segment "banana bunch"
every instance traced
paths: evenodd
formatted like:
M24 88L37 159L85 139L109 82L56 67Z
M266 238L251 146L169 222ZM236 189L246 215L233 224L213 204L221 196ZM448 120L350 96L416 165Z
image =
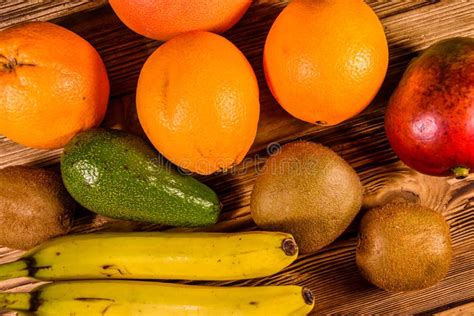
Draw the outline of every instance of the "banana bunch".
M31 277L41 280L76 280L87 279L91 281L61 281L44 285L31 293L0 293L0 308L18 311L26 315L81 315L239 315L306 315L312 308L314 301L310 291L297 286L229 287L194 286L140 281L130 281L124 279L199 280L235 280L262 277L274 274L291 264L298 256L298 247L290 234L276 232L203 233L134 232L130 233L99 233L66 236L47 242L28 252L17 261L0 265L0 279L20 277ZM99 279L122 279L118 280L103 280Z
M39 316L60 316L64 315L87 316L99 315L108 316L151 315L165 316L170 315L198 315L202 316L211 315L262 315L266 316L289 315L305 315L310 312L313 306L313 296L309 290L296 286L267 286L246 288L242 287L222 287L194 286L141 281L117 280L111 281L97 280L95 281L78 281L60 282L43 285L31 293L0 293L0 308L17 311L26 315L33 313Z

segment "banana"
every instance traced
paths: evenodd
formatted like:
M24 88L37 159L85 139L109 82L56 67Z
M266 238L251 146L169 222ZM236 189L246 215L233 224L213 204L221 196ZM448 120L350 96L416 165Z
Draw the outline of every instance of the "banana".
M6 309L25 313L32 312L36 315L41 316L73 315L78 316L112 316L157 315L163 316L172 315L213 315L261 315L265 316L292 315L306 315L311 311L314 304L313 296L310 290L296 286L227 287L218 287L183 285L144 281L114 281L98 280L96 281L75 281L51 283L41 286L32 293L0 293L0 309Z
M31 277L41 280L115 279L167 279L198 280L232 280L256 278L274 274L286 267L296 259L298 251L296 243L291 235L277 232L211 233L129 232L125 233L99 233L65 236L47 242L28 252L17 261L0 265L0 280L18 277Z

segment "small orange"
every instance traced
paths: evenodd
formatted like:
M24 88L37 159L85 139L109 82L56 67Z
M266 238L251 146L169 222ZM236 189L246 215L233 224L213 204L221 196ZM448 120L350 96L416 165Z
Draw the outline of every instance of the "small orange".
M137 109L140 122L146 134L155 147L169 160L179 166L200 174L209 174L232 166L241 162L252 144L256 134L259 115L259 90L254 72L245 57L232 43L221 36L209 32L195 31L177 36L159 47L147 60L140 74L137 90Z
M88 42L76 34L61 27L47 22L35 22L7 29L0 32L0 133L22 145L38 148L61 148L78 132L98 125L104 117L108 101L109 85L105 67L98 53Z
M217 33L221 33L231 28L234 24L238 22L251 4L251 0L139 0L109 0L110 4L117 15L129 28L142 35L159 40L166 40L181 33L197 30L210 31Z
M264 47L264 67L266 79L273 95L286 111L298 118L311 123L332 125L337 124L358 114L371 102L381 85L386 73L388 62L388 49L383 27L372 9L361 0L293 0L279 15L270 30Z

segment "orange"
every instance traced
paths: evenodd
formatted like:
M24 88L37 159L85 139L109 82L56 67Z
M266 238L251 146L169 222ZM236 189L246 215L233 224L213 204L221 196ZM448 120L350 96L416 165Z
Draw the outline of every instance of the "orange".
M282 11L273 24L266 40L264 51L264 67L266 79L272 94L284 109L297 118L311 123L332 125L337 124L358 114L371 102L382 84L388 66L388 49L383 27L372 9L361 0L294 0Z
M181 33L196 30L209 31L221 33L231 28L234 24L238 22L251 4L251 0L140 0L109 0L111 6L122 22L135 32L150 38L161 40L166 40Z
M22 145L38 148L61 148L77 133L97 125L102 121L106 110L109 93L109 84L105 67L97 51L86 41L79 36L59 26L44 22L35 22L0 31L0 133Z
M216 34L200 31L194 31L177 36L161 46L149 57L140 73L136 99L139 120L146 134L155 147L169 160L179 166L200 174L209 174L223 169L227 169L241 162L252 144L256 134L259 115L259 90L254 72L245 57L231 42Z

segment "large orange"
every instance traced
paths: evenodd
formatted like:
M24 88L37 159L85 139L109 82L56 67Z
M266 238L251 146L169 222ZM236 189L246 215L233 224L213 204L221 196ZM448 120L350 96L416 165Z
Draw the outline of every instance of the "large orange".
M266 40L264 52L264 66L267 82L275 98L293 116L310 123L334 125L354 116L363 110L375 96L382 83L386 73L388 62L388 49L383 27L372 9L361 0L294 0L282 11L273 24Z
M218 33L222 33L232 27L244 14L250 5L252 0L138 0L109 0L110 4L117 15L129 28L142 35L159 40L166 40L181 33L197 30L210 31Z
M76 133L97 125L102 121L107 107L109 92L109 84L105 67L97 51L86 41L76 34L56 25L45 22L37 22L14 27L0 32L0 133L23 145L39 148L58 148L64 146Z
M255 137L259 118L259 91L255 75L250 65L244 56L231 42L216 34L200 31L194 31L177 36L161 46L148 58L140 74L137 90L137 109L140 122L146 134L156 148L172 162L183 168L202 174L209 174L232 166L241 162L248 151Z

